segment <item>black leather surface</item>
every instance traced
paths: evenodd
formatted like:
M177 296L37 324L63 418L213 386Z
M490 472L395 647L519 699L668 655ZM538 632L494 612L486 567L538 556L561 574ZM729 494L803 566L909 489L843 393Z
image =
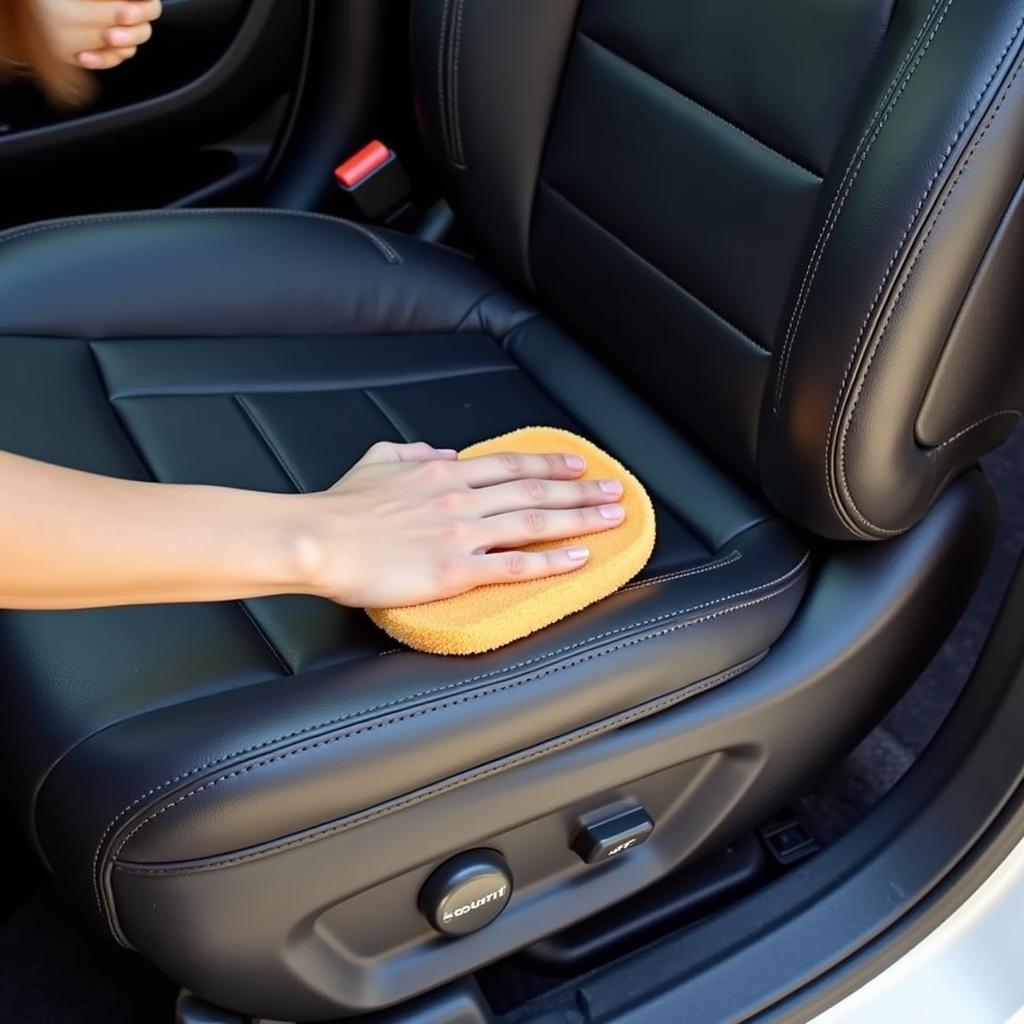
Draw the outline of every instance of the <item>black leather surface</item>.
M167 973L221 1003L263 1015L315 1020L392 1001L468 972L636 892L682 861L722 847L778 810L780 797L827 770L921 671L962 610L990 550L995 514L992 492L976 470L956 481L919 526L886 545L841 545L818 563L796 618L767 657L733 681L661 713L490 775L478 773L462 785L383 809L370 820L343 818L282 842L203 861L158 865L120 861L111 882L128 933L147 937L146 950ZM466 941L439 941L415 907L415 894L437 864L454 850L495 847L508 856L519 888L498 920ZM634 853L600 869L587 868L567 846L575 809L604 805L610 792L645 803L657 821L653 835ZM544 868L555 874L545 886L535 880ZM651 789L661 789L662 806L656 806ZM556 820L537 833L546 815Z
M504 179L468 161L450 176L456 200L490 257L520 272L581 340L700 443L761 489L780 512L815 533L832 538L882 539L912 526L951 479L1007 434L1024 403L1024 366L1006 339L1020 302L1007 298L998 318L987 316L980 268L1016 265L1016 232L1002 230L1023 172L1019 56L1024 30L1024 4L1017 0L978 5L956 0L808 0L764 3L583 0L575 16L525 17L541 59L543 96L523 87L532 66L515 47L491 64L478 57L494 42L486 33L466 37L476 58L447 80L449 105L467 111L462 148L503 153L507 125L533 124L528 160L511 163ZM437 28L447 10L457 39L458 14L500 27L489 6L419 0L417 25ZM419 104L427 110L434 56L417 34ZM980 368L960 374L950 344ZM552 65L564 53L560 87L551 95ZM437 139L439 124L425 117L423 127ZM508 238L528 253L528 271ZM478 116L489 103L503 116Z
M1024 5L1019 3L963 4L943 0L931 7L923 3L899 4L902 35L918 40L914 56L906 62L889 46L875 76L894 83L891 90L865 97L876 116L851 133L827 182L824 194L835 197L812 236L818 241L800 280L791 320L779 351L763 424L760 476L765 490L779 507L821 533L876 538L890 536L916 520L950 478L1004 436L1011 420L1004 419L1000 434L985 417L999 410L1001 395L956 388L931 402L966 404L982 425L944 446L920 446L914 431L938 361L974 279L1019 186L1024 163L1020 134L1024 105L1020 68L1024 26ZM976 353L992 353L987 335L1000 327L984 316L974 316L970 329ZM1020 379L1022 367L1018 359L1000 368L1010 378Z
M533 242L534 259L544 261L546 273L537 272L539 286L557 299L562 290L551 280L550 261L576 255L573 235L561 232L548 209L551 203L602 229L690 295L703 320L716 315L758 346L770 349L784 308L789 277L798 259L818 195L820 176L724 121L647 71L660 49L641 65L624 58L589 31L585 17L570 59L544 163ZM707 344L697 332L669 346L682 366L691 350ZM679 225L681 229L665 231L666 223ZM587 312L573 305L575 318ZM594 280L584 269L579 278Z
M681 95L820 175L828 168L865 74L889 27L895 0L763 0L755 5L742 0L720 0L712 5L698 0L651 0L625 5L613 0L587 0L580 22L580 30L673 88Z
M537 176L579 0L517 0L515 4L477 3L472 0L442 0L436 3L413 3L412 52L419 123L438 163L444 168L454 208L465 223L472 225L507 274L519 283L530 283L529 224Z
M945 448L974 433L974 444L999 443L1020 419L1024 403L1024 347L1020 343L1020 326L1024 319L1024 301L1019 272L1024 256L1024 189L1019 189L975 277L954 324L923 403L916 431L919 444L927 448ZM989 432L983 442L981 431Z
M692 836L620 889L623 896L744 816L768 812L806 772L856 738L937 646L975 578L990 530L984 487L970 474L928 511L943 489L1018 418L1024 362L1014 346L1020 292L1007 286L1019 264L1024 1L767 0L762 4L524 0L514 5L418 0L413 28L419 113L462 219L506 279L534 286L536 309L460 254L328 218L266 212L120 216L38 226L0 236L0 447L60 463L138 479L211 482L278 491L324 488L381 437L457 446L532 422L585 432L639 474L657 499L659 543L644 579L597 606L495 654L454 661L397 650L359 613L298 596L215 605L0 615L0 746L11 790L44 857L117 936L228 999L254 971L275 979L256 1015L331 1011L385 1002L413 932L361 959L362 947L324 953L312 921L331 910L337 849L355 851L346 897L451 852L458 836L482 843L523 811L523 792L543 783L552 814L693 758ZM541 919L514 905L507 942L473 958L424 946L402 996L536 939ZM822 538L886 540L922 521L905 539L871 552L814 541L822 581L801 606L811 564L794 522ZM540 871L532 895L557 928L579 909ZM399 837L385 879L372 864L375 835ZM439 833L422 825L432 803L461 824ZM267 898L239 907L257 877ZM205 894L223 872L222 904Z
M391 234L376 237L315 218L214 214L117 219L37 230L0 241L4 341L0 350L0 445L22 454L117 475L282 491L326 488L376 439L420 439L455 447L532 422L587 432L640 472L657 500L659 543L643 584L495 655L452 660L398 651L361 613L300 596L219 605L2 615L0 632L10 679L2 700L30 741L5 744L8 769L45 858L115 919L104 885L109 865L119 858L155 862L205 857L284 837L553 738L715 675L762 653L782 631L797 605L807 568L803 545L563 334L460 257ZM92 287L130 272L154 284L119 309L95 300ZM58 308L26 299L43 292L55 271L73 279ZM74 267L86 247L93 255L80 274ZM39 394L59 396L56 407L37 401Z

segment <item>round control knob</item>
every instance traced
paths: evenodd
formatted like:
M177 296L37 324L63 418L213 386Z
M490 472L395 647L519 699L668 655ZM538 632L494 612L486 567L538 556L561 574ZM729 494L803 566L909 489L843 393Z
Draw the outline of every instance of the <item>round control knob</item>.
M511 896L513 885L512 873L503 856L496 851L483 849L466 852L451 859L435 870L424 885L419 898L420 909L434 929L443 935L460 936L472 933L492 922L503 911Z

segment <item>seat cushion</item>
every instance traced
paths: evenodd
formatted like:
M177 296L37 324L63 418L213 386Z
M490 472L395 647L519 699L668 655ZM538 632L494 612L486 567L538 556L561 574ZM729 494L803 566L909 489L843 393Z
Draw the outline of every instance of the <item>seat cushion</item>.
M454 661L398 648L360 612L299 595L210 604L0 614L1 753L22 814L42 856L118 934L116 865L173 864L310 841L400 806L651 715L729 679L757 661L782 633L799 604L809 564L804 543L602 367L584 348L457 252L315 215L212 211L118 216L42 225L0 236L0 447L32 457L115 476L282 491L313 490L330 486L374 440L420 440L455 448L535 422L572 430L593 440L635 472L652 494L658 519L657 548L642 578L595 606L495 653Z

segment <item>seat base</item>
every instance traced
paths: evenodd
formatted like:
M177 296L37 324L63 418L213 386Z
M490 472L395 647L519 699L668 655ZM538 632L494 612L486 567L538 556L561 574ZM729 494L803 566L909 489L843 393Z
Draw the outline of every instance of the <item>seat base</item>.
M351 832L336 832L301 845L248 850L198 863L117 865L114 882L128 933L153 936L145 951L162 969L222 1003L257 1013L317 1020L393 1005L505 955L648 886L672 868L717 848L776 809L778 803L860 738L914 679L961 611L985 562L995 525L991 492L979 473L973 471L953 486L915 530L882 548L843 549L824 557L799 614L783 638L756 667L699 698L534 761L385 813ZM517 877L515 895L505 912L482 932L454 941L439 938L419 915L415 895L432 870L455 851L483 846L500 849ZM569 830L579 815L616 799L636 800L651 810L656 830L641 847L603 867L586 867L569 849Z

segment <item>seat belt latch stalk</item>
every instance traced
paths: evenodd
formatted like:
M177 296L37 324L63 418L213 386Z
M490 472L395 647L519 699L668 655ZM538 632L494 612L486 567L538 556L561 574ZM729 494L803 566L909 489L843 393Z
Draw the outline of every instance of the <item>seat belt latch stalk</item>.
M411 187L408 175L394 151L378 140L374 140L334 169L334 176L347 208L345 212L359 219L388 224L394 223L410 207Z

